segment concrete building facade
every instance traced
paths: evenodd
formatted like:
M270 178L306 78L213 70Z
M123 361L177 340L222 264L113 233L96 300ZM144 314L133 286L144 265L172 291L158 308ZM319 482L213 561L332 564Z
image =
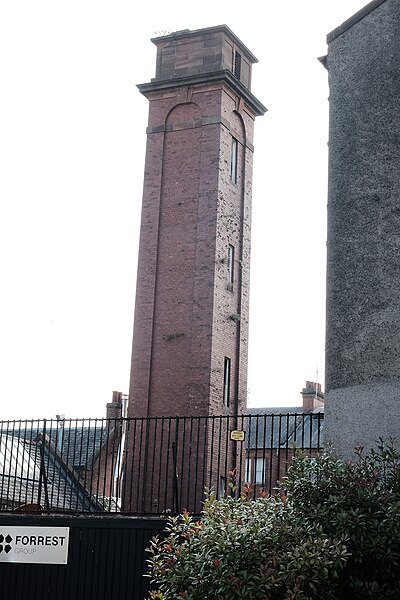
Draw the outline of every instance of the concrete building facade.
M375 446L378 438L400 437L400 133L400 75L400 3L396 0L375 0L328 35L328 52L325 62L329 75L330 96L328 215L326 378L325 436L345 458L352 458L355 445Z

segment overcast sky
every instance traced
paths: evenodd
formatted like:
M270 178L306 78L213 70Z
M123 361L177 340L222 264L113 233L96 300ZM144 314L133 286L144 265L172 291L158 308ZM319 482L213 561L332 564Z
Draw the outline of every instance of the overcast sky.
M253 66L253 92L269 111L256 120L254 170L250 327L249 406L297 405L306 380L324 379L325 283L328 113L328 74L316 58L326 53L326 34L366 4L366 0L271 0L250 4L239 2L150 2L143 5L131 0L5 0L0 7L0 197L1 207L0 418L103 416L113 390L128 392L148 102L135 86L154 77L156 50L150 38L175 31L227 24L260 61Z

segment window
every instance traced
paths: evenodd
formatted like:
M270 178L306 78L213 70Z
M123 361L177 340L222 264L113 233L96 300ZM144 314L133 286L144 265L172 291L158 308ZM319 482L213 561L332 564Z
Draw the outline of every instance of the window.
M221 501L225 496L226 494L226 477L220 476L219 487L219 491L218 496Z
M230 178L232 182L236 184L237 182L237 174L238 152L238 141L234 138L232 137L231 153L230 172Z
M239 52L235 51L234 58L234 76L240 80L241 72L241 55Z
M234 249L233 245L229 244L228 246L227 257L227 283L228 289L232 290L233 288L234 266Z
M264 484L265 480L265 459L263 458L255 458L255 483L258 484Z
M30 479L34 480L40 478L40 472L34 455L40 456L39 451L40 440L36 442L37 446L36 453L34 449L29 451L29 445L25 446L18 437L10 435L0 435L0 463L3 473L7 473L10 477L17 478Z
M230 358L225 357L224 360L224 368L223 391L223 400L224 406L229 407L230 395L230 386L231 366L231 362Z
M262 457L257 457L255 458L250 458L246 459L245 472L245 479L246 483L253 484L265 485L266 481L266 459Z
M252 459L250 458L246 458L245 467L245 483L251 483L252 478L251 471Z

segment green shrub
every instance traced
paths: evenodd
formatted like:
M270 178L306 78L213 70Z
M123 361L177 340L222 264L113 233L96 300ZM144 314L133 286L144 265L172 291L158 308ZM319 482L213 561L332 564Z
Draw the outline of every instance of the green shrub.
M341 576L342 598L398 600L400 596L400 453L396 450L393 440L386 442L380 439L377 448L365 456L362 447L356 449L356 460L344 464L329 447L318 459L310 459L298 453L284 483L293 512L303 524L319 524L328 538L346 536L349 556Z
M287 501L278 496L249 500L250 494L244 492L240 498L228 497L217 502L211 494L207 494L201 519L197 521L186 513L170 519L163 538L153 538L149 550L149 573L156 590L150 593L150 598L162 600L232 600L241 598L251 600L392 600L400 598L400 456L393 444L380 441L378 448L365 457L359 448L355 463L343 463L329 447L316 459L297 453L282 485Z
M238 499L230 498L215 502L210 494L206 500L201 521L195 521L186 513L176 518L170 517L165 539L154 538L151 543L150 572L153 580L157 583L158 591L151 594L152 599L174 600L181 598L193 600L221 599L226 600L245 598L250 600L261 599L307 599L322 596L327 599L336 597L331 593L325 593L328 585L334 590L334 583L343 567L347 556L344 540L329 539L318 526L311 524L304 525L297 523L282 501L276 498L261 498L250 502L244 497Z

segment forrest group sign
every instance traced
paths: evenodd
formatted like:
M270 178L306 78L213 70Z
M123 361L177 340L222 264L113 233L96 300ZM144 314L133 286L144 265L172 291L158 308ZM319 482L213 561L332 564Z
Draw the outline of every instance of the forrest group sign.
M68 564L69 527L44 527L4 526L0 528L0 563L23 563L54 564Z

